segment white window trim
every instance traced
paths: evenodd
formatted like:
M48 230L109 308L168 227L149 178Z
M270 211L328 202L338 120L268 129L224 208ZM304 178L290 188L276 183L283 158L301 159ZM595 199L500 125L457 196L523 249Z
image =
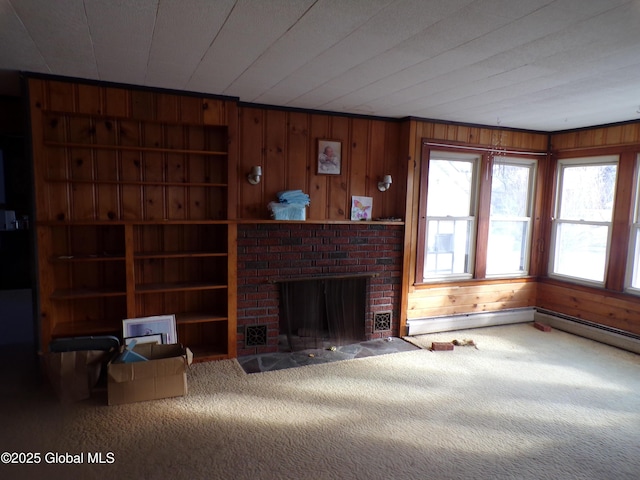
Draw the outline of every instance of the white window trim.
M524 277L529 275L531 255L531 250L533 230L533 212L536 193L536 185L538 170L538 164L537 160L513 157L504 157L500 158L494 158L493 164L499 164L519 166L529 166L531 169L531 174L529 180L527 206L528 217L523 217L499 216L501 215L492 216L489 212L489 224L492 220L503 221L527 221L527 236L524 247L525 251L525 263L527 267L524 271L496 273L492 274L486 273L486 278L511 278Z
M470 250L468 254L469 258L468 260L469 266L472 271L467 273L459 273L435 275L423 278L424 283L442 282L444 280L465 280L473 278L473 268L475 264L475 259L476 233L470 237ZM432 221L470 221L470 228L473 233L477 231L476 222L477 218L474 216L434 216L432 217L427 217L427 225ZM428 252L425 252L425 261L427 257ZM427 247L428 241L424 246Z
M425 231L424 258L425 266L428 254L426 250L428 246L428 226L430 221L439 220L446 220L450 221L461 220L471 221L471 231L474 232L470 236L468 257L468 265L470 272L466 273L458 273L426 276L426 271L423 265L423 278L421 283L436 283L446 281L467 280L473 278L475 269L475 256L477 237L477 223L479 195L479 179L482 160L482 154L478 153L461 153L436 150L431 150L429 158L429 162L433 159L437 160L460 161L465 161L473 164L473 169L470 200L470 211L474 214L467 216L430 216L426 215ZM429 207L425 204L425 214ZM427 204L429 199L427 192Z
M635 189L633 196L634 207L633 220L630 226L630 231L629 242L625 275L625 292L635 295L640 295L640 287L634 287L631 285L633 277L633 271L636 255L640 255L640 242L636 243L637 232L640 232L640 154L638 154L636 160L634 185Z
M605 165L610 164L616 166L616 178L618 173L619 161L619 155L603 155L605 156L583 157L558 160L558 179L555 186L555 195L554 216L552 217L549 261L548 266L549 277L561 280L570 281L574 283L601 288L605 286L610 257L610 253L613 225L613 210L610 222L578 220L562 220L558 218L561 207L561 188L564 172L564 166L597 165ZM608 226L605 254L604 277L602 281L597 281L554 272L558 226L560 223L571 224L603 226ZM613 202L615 206L615 189Z
M529 275L532 238L532 228L533 224L532 217L522 217L497 216L489 218L489 222L494 221L521 222L527 222L527 236L524 247L525 257L524 261L527 267L524 271L505 272L497 273L486 273L486 278L496 279L497 278L505 278L524 277Z

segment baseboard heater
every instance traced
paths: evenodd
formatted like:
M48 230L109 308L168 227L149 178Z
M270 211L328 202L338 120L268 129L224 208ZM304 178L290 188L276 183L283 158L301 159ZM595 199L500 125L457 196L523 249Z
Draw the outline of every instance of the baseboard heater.
M535 321L543 323L560 330L622 349L640 354L640 336L626 331L587 321L574 317L544 309L536 309L534 316Z
M458 330L503 325L530 322L534 321L535 308L531 307L529 308L514 309L492 312L487 312L464 314L408 320L407 323L407 336Z
M626 331L587 321L575 317L544 309L529 307L531 308L516 309L493 312L487 312L416 319L407 321L407 336L485 327L531 322L535 321L549 325L553 328L632 352L640 355L640 336Z

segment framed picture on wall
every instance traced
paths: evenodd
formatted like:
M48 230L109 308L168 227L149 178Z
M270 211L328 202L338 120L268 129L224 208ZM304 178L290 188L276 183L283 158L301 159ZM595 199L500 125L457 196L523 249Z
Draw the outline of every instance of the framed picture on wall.
M341 142L339 141L323 139L318 139L317 166L317 175L340 175L341 171Z

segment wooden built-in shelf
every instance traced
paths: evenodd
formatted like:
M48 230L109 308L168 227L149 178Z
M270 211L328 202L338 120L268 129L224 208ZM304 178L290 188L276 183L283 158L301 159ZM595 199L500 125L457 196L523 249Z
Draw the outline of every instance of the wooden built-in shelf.
M111 334L116 336L122 334L122 324L115 321L111 321L103 319L95 321L74 322L57 324L52 333L52 337L56 338L82 336L103 335Z
M164 147L153 147L129 145L111 145L91 143L56 142L51 141L46 141L42 143L47 147L68 148L88 149L111 150L120 150L135 151L153 153L161 153L184 154L210 156L227 156L228 152L224 151L196 150Z
M52 183L83 184L102 185L111 185L154 186L181 187L193 187L216 188L227 188L229 184L223 183L199 182L183 181L177 181L173 182L167 181L155 181L133 180L108 180L86 179L61 179L47 178L45 181Z
M217 315L211 313L205 312L185 312L176 314L176 324L190 324L210 322L220 322L227 321L229 317Z
M135 289L135 293L139 294L168 292L187 291L210 290L223 289L227 288L227 285L209 283L205 282L177 282L175 283L164 283L142 284L136 285Z
M53 262L67 263L70 262L86 262L119 261L125 261L125 255L121 253L119 254L104 254L88 255L84 254L78 255L54 255L50 260Z
M117 220L112 220L52 220L36 221L37 226L53 227L96 226L98 227L132 225L136 226L153 225L227 225L235 222L233 221L224 219L218 220L210 220L206 219L200 220L170 220L166 219L154 220L135 219L131 220Z
M191 252L145 252L135 253L134 256L136 260L153 259L187 258L214 257L226 257L228 254L225 252L222 253L218 252L202 252L195 251Z
M126 291L123 289L101 288L78 288L76 289L67 289L55 290L51 295L51 299L58 300L66 300L96 298L111 297L126 296Z
M236 357L237 274L236 224L227 217L236 210L237 152L229 134L237 131L237 108L225 100L182 98L170 93L152 94L141 104L136 92L127 90L109 99L98 87L88 86L78 98L78 90L58 82L30 78L28 82L35 205L34 227L37 235L39 315L43 351L53 337L113 334L121 337L123 319L175 314L179 341L193 350L197 361ZM110 111L110 100L127 104L110 116L99 112ZM104 102L104 108L89 108L84 102Z
M228 354L220 351L221 350L212 349L205 346L193 346L189 347L193 354L193 359L194 363L197 363L209 361L214 361L221 360L229 358Z

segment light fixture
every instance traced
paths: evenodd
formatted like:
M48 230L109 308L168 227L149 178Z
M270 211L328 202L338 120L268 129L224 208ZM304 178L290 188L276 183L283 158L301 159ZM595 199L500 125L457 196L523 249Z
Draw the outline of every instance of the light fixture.
M255 185L261 182L262 170L261 166L253 166L250 173L247 175L247 179L250 184Z
M392 183L392 179L391 175L386 175L385 174L381 182L378 182L378 190L382 192L387 191Z

